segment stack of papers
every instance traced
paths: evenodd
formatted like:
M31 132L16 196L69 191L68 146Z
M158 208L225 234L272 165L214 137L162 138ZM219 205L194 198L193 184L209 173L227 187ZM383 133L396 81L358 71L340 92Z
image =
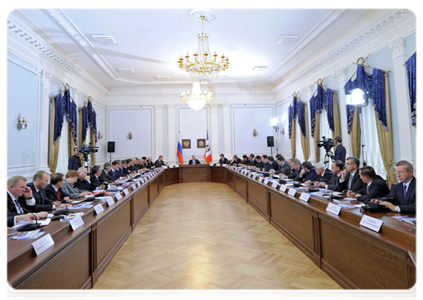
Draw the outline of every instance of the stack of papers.
M44 231L42 231L39 229L36 230L23 232L19 232L11 237L10 239L20 240L25 239L35 239L39 237L44 234Z

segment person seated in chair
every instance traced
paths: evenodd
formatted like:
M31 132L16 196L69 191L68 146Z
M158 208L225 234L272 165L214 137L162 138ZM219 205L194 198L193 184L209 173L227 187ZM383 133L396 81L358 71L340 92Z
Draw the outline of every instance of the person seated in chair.
M302 169L300 172L299 176L294 179L294 180L302 182L310 181L314 181L317 177L317 175L315 171L315 167L308 161L302 163Z
M378 199L372 199L371 201L385 206L394 212L409 213L416 213L416 179L413 174L413 165L409 162L404 160L400 160L395 166L395 171L400 183L396 185L392 189L390 193L386 197Z
M314 181L317 185L318 182L321 182L328 183L332 177L332 171L326 168L325 164L321 162L319 162L315 164L315 171L317 175L314 180L308 182L310 183Z
M358 168L359 170L360 160L357 158L352 156L347 158L345 166L345 170L341 171L341 176L339 180L339 184L338 191L350 190L355 193L361 190L365 185L360 178Z
M237 155L233 155L233 158L230 164L232 167L233 165L237 166L241 163L241 159L238 158Z
M50 180L50 184L45 187L46 197L54 202L59 201L63 203L71 202L72 201L67 194L63 192L61 188L64 182L64 175L61 173L54 173L53 175L52 173Z
M161 154L157 160L156 160L154 164L156 168L164 166L166 166L166 165L163 160L163 156Z
M355 193L351 191L347 191L347 196L352 198L353 197L358 199L358 200L366 202L371 200L371 199L383 197L390 193L389 187L387 185L384 179L378 175L376 175L375 170L370 166L366 166L359 169L359 174L361 179L365 184L362 189Z
M196 156L194 155L192 155L192 159L188 161L190 162L189 163L190 165L195 164L200 164L200 162L197 158L196 160Z
M224 154L220 154L220 156L219 163L222 164L227 164L229 163L228 159L224 157Z

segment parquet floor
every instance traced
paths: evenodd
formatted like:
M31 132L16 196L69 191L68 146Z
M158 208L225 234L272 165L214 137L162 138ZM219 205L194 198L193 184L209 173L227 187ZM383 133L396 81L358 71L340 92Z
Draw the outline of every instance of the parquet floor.
M341 287L321 270L307 257L225 184L208 183L188 183L166 186L141 221L96 283L94 289L337 289Z

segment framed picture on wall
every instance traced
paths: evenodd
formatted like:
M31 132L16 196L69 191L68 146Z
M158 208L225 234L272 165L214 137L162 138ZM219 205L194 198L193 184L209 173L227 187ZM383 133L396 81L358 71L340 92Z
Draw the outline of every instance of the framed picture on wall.
M205 139L197 139L197 148L204 148L206 147L206 143Z
M185 149L190 149L191 147L191 140L189 139L182 139L182 148Z

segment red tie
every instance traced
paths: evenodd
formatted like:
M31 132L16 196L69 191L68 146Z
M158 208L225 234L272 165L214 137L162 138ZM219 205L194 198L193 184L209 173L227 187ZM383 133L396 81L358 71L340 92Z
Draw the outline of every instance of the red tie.
M58 200L60 200L60 193L58 189L57 192Z

